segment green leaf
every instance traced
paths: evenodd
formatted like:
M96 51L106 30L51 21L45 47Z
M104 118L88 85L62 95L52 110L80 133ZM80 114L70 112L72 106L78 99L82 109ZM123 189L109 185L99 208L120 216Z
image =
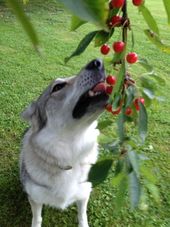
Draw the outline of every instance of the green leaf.
M119 175L122 171L123 173L124 166L125 164L124 159L120 158L117 162L115 168L115 176Z
M100 31L99 30L95 37L95 47L101 46L101 45L106 43L108 41L110 37L110 33L107 32L103 30Z
M140 198L140 183L138 178L137 177L135 172L134 171L132 172L128 175L129 187L129 192L131 204L132 208L136 208L138 206Z
M147 89L143 88L142 92L141 93L142 96L145 100L145 106L146 108L150 106L151 106L152 102L150 101L155 98L155 96L153 92ZM151 97L147 96L151 94L152 96Z
M160 196L159 191L157 186L150 182L146 180L144 182L146 187L147 187L149 191L157 203L161 202L160 201Z
M112 62L113 64L121 62L122 59L124 58L125 54L126 51L124 50L123 52L119 53L114 53L114 56Z
M12 8L16 16L21 23L24 29L31 40L36 50L38 50L38 45L39 43L37 35L31 23L25 14L24 11L21 6L17 0L7 0L8 5Z
M29 1L30 0L23 0L23 3L26 5Z
M125 179L125 174L126 173L122 172L112 178L112 185L114 186L118 186L122 180L124 177Z
M170 4L169 0L163 0L164 5L168 18L168 23L170 26Z
M76 16L80 18L81 20L86 21L92 22L99 25L99 26L106 27L106 23L105 23L107 16L108 12L105 7L105 0L97 0L93 1L89 0L60 0L61 3L67 8Z
M80 19L80 18L73 15L71 21L71 31L74 31L82 25L88 22L85 21Z
M110 135L111 136L105 135L102 133L100 133L99 137L98 135L98 140L99 144L103 145L106 144L111 143L113 140L112 136Z
M149 40L161 50L166 53L170 54L170 46L164 44L161 40L158 35L157 35L151 31L147 29L148 30L144 30L145 35L149 38Z
M103 182L107 177L110 169L111 169L113 161L112 159L106 159L101 161L100 161L93 165L90 171L88 180L91 182L92 182L93 186L95 186Z
M133 170L135 173L138 179L140 177L139 168L139 159L137 153L135 151L131 150L132 151L128 151L128 157L133 169Z
M152 90L145 88L143 88L143 93L150 99L154 99L155 97L154 92Z
M129 107L132 103L134 99L135 95L135 93L136 91L134 86L129 86L126 90L126 94L127 98L126 99L126 103L125 107Z
M149 76L153 78L157 81L160 86L165 86L166 84L165 79L155 74L150 74Z
M124 121L124 117L123 110L119 115L117 123L118 125L118 133L120 141L121 142L123 142L125 137L125 132Z
M126 199L126 195L128 184L127 177L125 174L122 178L118 187L118 192L116 194L116 211L119 211L125 203Z
M117 81L111 96L113 97L115 93L120 93L120 91L124 82L126 69L125 68L125 63L121 64L121 66L119 72L117 76Z
M146 75L144 75L140 77L141 83L141 85L145 88L149 89L149 90L153 91L157 90L157 83L154 79L153 77L150 77L145 74Z
M148 180L148 182L150 182L154 184L158 181L157 180L156 176L151 169L144 165L142 165L141 170L140 168L141 173L144 177L144 178Z
M108 20L109 18L109 20L114 16L118 14L120 10L119 8L114 8L111 10L109 10Z
M112 66L112 58L109 54L109 56L104 57L103 61L104 61L105 68L107 68L107 70L111 71L113 69Z
M140 108L139 112L139 116L138 129L140 137L142 141L143 142L144 142L147 134L147 129L148 119L146 110L144 106L140 101L139 104Z
M148 205L147 200L148 202L148 196L145 189L143 189L145 188L141 186L140 199L139 209L143 211L147 211L148 209Z
M157 75L157 73L156 75L154 71L150 72L149 72L142 74L142 77L146 77L152 79L150 80L154 80L155 83L156 81L157 86L164 86L166 84L165 80L162 75L160 76Z
M153 72L153 66L150 65L146 59L142 58L141 57L138 61L139 64L143 67L149 72Z
M93 39L94 38L98 31L95 31L88 33L80 42L76 49L70 56L65 58L65 63L67 63L71 58L79 55L83 53Z
M117 94L115 94L112 105L113 110L118 108L120 105L120 101L122 97L119 93Z
M152 15L148 9L143 3L140 7L139 5L139 11L143 13L142 14L146 22L151 30L158 35L159 35L159 29L155 20Z
M125 168L126 172L126 173L131 174L129 173L133 172L133 168L128 156L126 154L125 158L126 164L126 170Z
M111 125L112 124L112 120L107 119L105 120L99 121L97 128L100 130L101 130Z
M108 151L112 152L113 155L118 155L120 152L119 147L120 149L120 143L118 139L117 139L115 140L114 140L110 143L106 144L102 147L104 147L104 149L110 150Z

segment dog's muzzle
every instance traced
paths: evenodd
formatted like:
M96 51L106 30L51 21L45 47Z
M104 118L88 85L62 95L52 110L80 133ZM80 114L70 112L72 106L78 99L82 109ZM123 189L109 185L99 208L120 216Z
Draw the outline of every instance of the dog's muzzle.
M73 118L80 118L88 112L94 112L98 110L99 109L104 109L104 107L108 99L108 95L106 94L105 75L104 65L101 59L96 59L87 64L85 68L80 76L80 82L79 84L81 89L84 90L77 102L73 110Z

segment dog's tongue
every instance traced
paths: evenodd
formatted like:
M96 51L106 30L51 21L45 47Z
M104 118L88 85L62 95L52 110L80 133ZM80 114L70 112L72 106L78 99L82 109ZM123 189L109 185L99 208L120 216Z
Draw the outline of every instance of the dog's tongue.
M98 83L93 89L93 92L105 92L106 88L106 84L104 82L100 82L102 83Z

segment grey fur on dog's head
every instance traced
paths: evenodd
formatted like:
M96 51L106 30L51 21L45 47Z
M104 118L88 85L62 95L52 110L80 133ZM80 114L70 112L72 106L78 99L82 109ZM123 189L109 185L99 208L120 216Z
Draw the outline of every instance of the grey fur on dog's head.
M66 127L72 127L73 122L74 122L80 118L84 117L84 122L89 121L93 121L101 112L108 97L105 94L101 99L93 98L93 102L91 102L91 99L85 100L87 99L81 100L81 96L98 83L105 80L105 74L103 64L99 59L92 61L82 69L78 75L68 78L59 78L53 81L40 96L37 100L30 104L26 110L22 114L24 119L30 122L31 126L36 130L41 130L47 123L54 127L62 126L62 128ZM82 100L82 104L80 103Z

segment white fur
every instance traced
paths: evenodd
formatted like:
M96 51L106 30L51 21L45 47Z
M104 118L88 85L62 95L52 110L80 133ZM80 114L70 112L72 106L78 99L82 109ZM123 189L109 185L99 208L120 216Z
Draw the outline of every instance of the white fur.
M24 143L22 156L26 156L23 158L26 162L27 170L33 179L38 179L42 185L46 185L50 188L42 187L29 182L25 184L26 190L32 200L36 203L36 207L40 204L48 204L48 205L63 209L78 200L79 216L79 222L81 227L88 227L87 223L86 208L83 208L80 201L84 201L86 207L91 190L91 183L86 182L91 165L96 162L98 153L97 144L97 137L99 132L96 128L97 123L93 122L86 130L82 131L76 128L66 132L63 132L63 136L59 132L59 138L57 138L57 133L54 134L48 127L46 127L38 133L33 142L37 147L37 151L41 151L37 157L28 143ZM40 162L39 156L41 156L42 160L48 158L48 163L53 161L57 162L59 167L63 168L72 167L70 170L64 170L57 167L49 168L49 163L47 166L45 161ZM34 217L32 227L37 227L41 226L40 216L35 222ZM32 133L28 133L28 138ZM27 137L24 141L29 141Z

